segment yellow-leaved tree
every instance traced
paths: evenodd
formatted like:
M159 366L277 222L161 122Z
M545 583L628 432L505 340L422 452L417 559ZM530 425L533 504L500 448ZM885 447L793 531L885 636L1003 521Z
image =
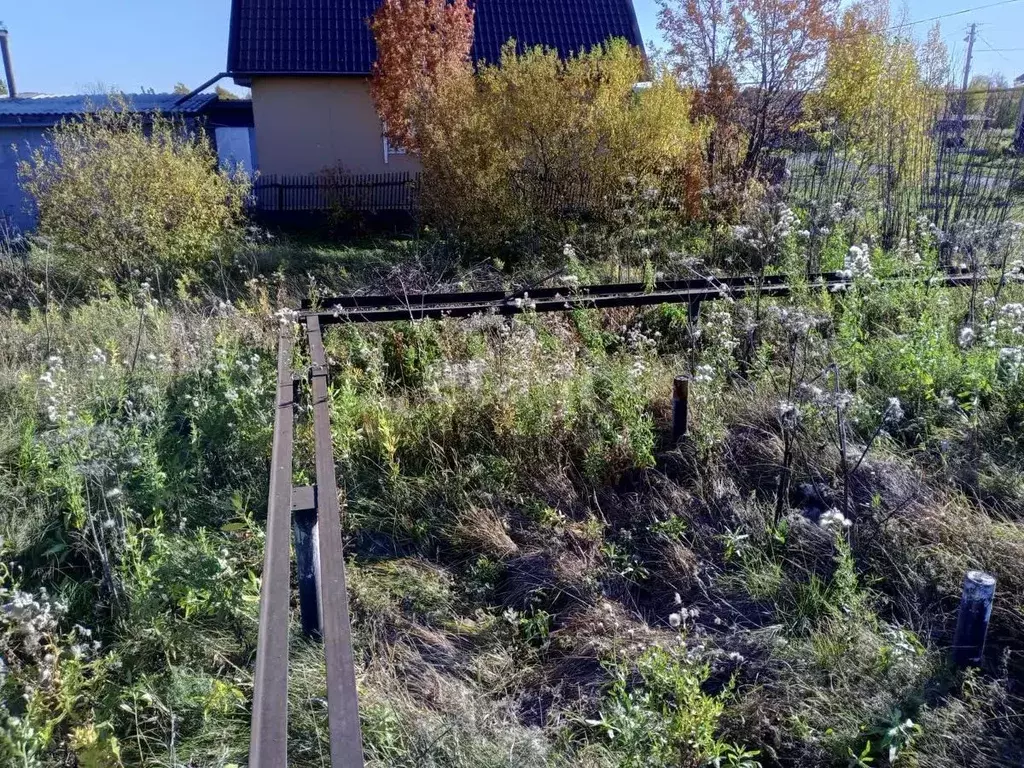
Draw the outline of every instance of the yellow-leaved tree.
M922 177L933 156L932 128L940 97L924 78L938 80L941 67L937 61L928 60L928 72L922 72L918 49L906 30L892 28L888 6L885 0L855 3L844 11L839 33L829 43L822 87L808 98L809 112L820 131L819 140L826 146L845 154L845 167L859 169L849 177L858 177L880 196L883 237L895 236L901 212L910 206L909 197L918 193Z
M430 114L417 121L425 181L425 209L430 219L485 246L518 243L526 236L559 239L571 222L581 217L608 222L631 194L656 196L681 214L693 211L699 203L705 124L691 120L692 95L665 72L648 81L645 63L641 53L620 39L563 60L555 51L536 48L519 54L513 41L505 47L500 63L482 66L477 75L445 83L424 107Z
M219 168L217 156L206 136L160 114L143 114L133 111L124 97L111 96L106 106L77 120L65 121L54 129L47 144L18 165L21 181L38 208L38 233L54 253L87 278L123 280L133 277L172 279L183 272L230 260L244 230L244 210L251 186L246 176Z

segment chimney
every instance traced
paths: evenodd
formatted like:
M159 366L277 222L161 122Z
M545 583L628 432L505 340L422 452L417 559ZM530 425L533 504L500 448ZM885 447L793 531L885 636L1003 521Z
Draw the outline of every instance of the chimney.
M16 98L17 93L9 45L9 37L7 28L0 23L0 53L2 56L8 89L9 98Z

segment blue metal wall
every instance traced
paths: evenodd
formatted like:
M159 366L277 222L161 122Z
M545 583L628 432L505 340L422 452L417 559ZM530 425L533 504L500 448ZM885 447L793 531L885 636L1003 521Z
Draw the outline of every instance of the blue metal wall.
M27 158L32 151L44 144L44 128L35 127L0 126L0 238L9 233L12 228L24 232L31 230L35 223L35 216L31 209L30 199L26 196L19 183L17 169L18 162Z
M20 187L17 170L18 161L27 159L34 150L45 145L48 128L0 125L0 240L11 234L30 232L35 227L36 219L31 200ZM251 128L216 128L219 157L226 168L239 165L251 174L256 166Z

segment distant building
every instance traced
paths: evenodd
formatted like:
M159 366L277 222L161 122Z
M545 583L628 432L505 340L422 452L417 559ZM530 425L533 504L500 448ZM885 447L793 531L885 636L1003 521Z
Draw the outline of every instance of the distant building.
M381 0L233 0L227 69L237 84L252 88L256 142L262 175L289 176L316 174L330 170L358 174L418 171L420 165L414 156L397 153L388 143L370 95L368 78L377 53L369 23ZM642 40L632 0L477 0L473 60L497 62L505 42L515 38L520 47L547 46L566 56L613 38L621 38L642 49Z
M31 230L35 224L35 214L32 204L19 183L17 165L35 150L46 145L48 132L64 120L72 120L110 105L109 96L51 96L20 93L16 98L0 98L0 240L11 235ZM131 109L146 114L161 113L183 121L189 127L206 127L223 164L240 165L250 171L256 167L252 150L252 107L249 101L222 101L214 94L200 95L185 99L175 94L135 94L125 96Z

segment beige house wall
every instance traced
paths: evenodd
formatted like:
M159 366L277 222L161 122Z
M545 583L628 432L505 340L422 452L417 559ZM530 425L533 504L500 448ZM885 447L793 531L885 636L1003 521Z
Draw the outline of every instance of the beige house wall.
M421 166L415 156L391 156L385 164L381 123L370 96L368 80L364 77L294 77L253 77L252 86L257 161L262 175L305 175L333 169L355 174L418 172Z

